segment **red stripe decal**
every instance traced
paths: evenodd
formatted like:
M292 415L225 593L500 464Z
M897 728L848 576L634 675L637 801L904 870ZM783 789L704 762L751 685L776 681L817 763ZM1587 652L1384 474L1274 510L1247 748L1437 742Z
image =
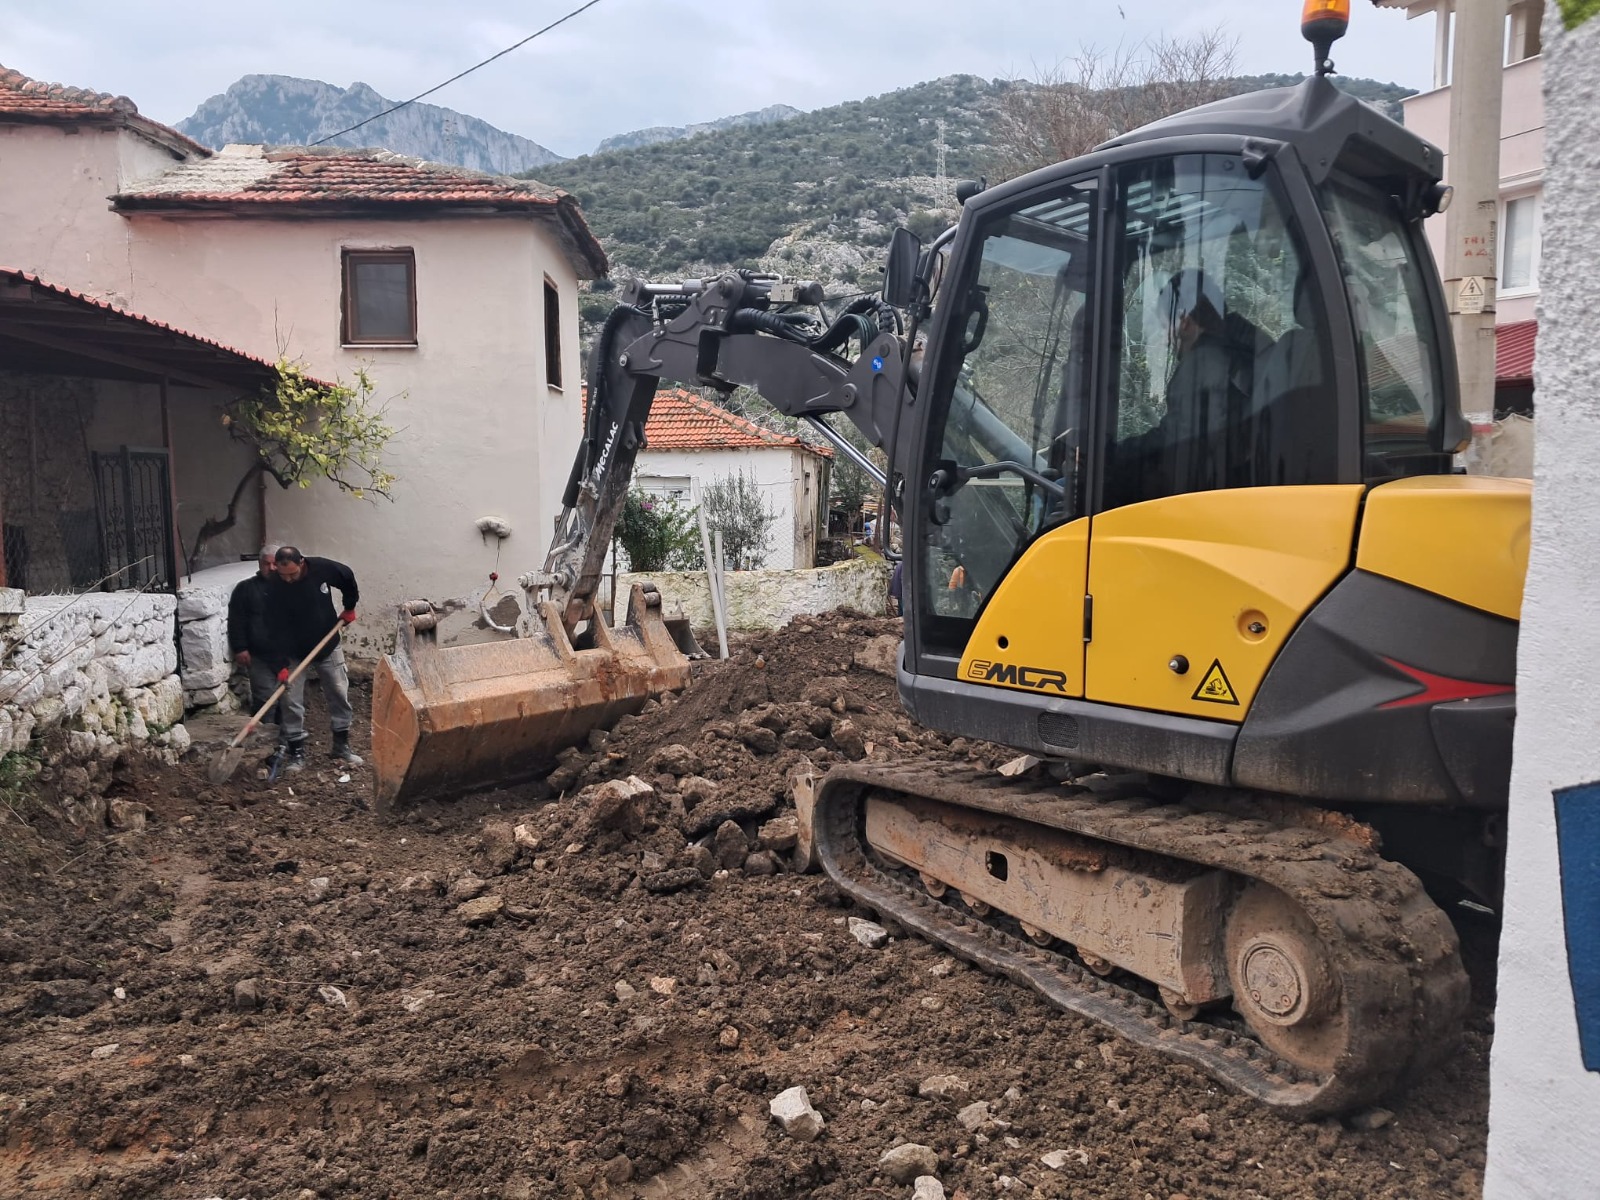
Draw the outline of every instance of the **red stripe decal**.
M1482 683L1433 674L1384 656L1383 661L1420 684L1420 691L1380 705L1379 709L1384 710L1515 693L1514 685Z

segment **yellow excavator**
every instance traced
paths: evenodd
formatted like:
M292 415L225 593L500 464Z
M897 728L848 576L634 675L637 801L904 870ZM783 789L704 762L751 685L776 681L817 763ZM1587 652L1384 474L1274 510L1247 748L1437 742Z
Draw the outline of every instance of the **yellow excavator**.
M888 455L888 493L905 529L900 696L924 726L1017 748L1042 762L1021 776L863 763L834 768L803 799L818 861L844 892L903 927L1290 1115L1315 1116L1366 1104L1430 1067L1455 1044L1469 998L1457 937L1442 904L1498 902L1514 708L1515 650L1531 513L1527 482L1464 476L1452 465L1471 434L1460 410L1447 307L1421 226L1449 202L1441 151L1332 85L1329 50L1348 22L1348 0L1309 0L1303 24L1318 70L1299 86L1235 96L1121 135L1086 156L989 188L963 186L960 222L925 248L905 229L893 236L882 293L826 315L816 286L749 272L673 284L630 283L596 340L585 432L546 569L522 578L528 600L516 640L483 646L439 647L436 605L407 606L398 652L380 669L374 697L374 759L383 806L528 776L593 728L688 680L653 593L635 588L616 629L594 607L601 565L659 381L750 387L854 453L825 418L841 413Z

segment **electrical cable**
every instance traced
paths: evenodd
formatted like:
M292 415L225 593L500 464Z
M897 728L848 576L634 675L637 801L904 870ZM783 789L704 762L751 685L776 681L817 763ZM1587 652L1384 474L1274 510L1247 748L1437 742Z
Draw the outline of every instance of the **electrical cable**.
M436 86L346 128L312 142L312 146L321 145L389 115L434 93L513 51L595 6L601 0L588 0L584 4L510 46L453 76Z

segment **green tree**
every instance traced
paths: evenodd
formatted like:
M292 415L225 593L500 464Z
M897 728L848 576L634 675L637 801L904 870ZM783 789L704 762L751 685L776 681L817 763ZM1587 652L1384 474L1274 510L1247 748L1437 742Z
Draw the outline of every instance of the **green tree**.
M235 488L223 517L208 518L201 526L187 561L192 572L207 541L235 526L238 507L249 485L264 473L284 488L305 488L322 478L356 499L389 498L396 479L383 465L384 450L396 431L385 422L384 408L372 406L373 384L364 367L357 370L351 384L319 382L309 377L299 363L279 358L276 383L238 399L226 408L222 420L231 437L252 447L256 457Z
M770 533L778 515L763 497L753 473L739 472L731 476L716 479L703 488L700 506L706 517L708 528L722 532L724 555L731 570L754 570L763 567L771 550Z

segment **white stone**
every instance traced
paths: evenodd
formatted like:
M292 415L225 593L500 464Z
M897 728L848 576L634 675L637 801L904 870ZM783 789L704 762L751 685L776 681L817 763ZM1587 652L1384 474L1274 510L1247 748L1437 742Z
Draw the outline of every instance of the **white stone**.
M826 1125L823 1117L813 1108L803 1087L795 1086L784 1091L770 1101L769 1110L773 1119L777 1121L786 1134L800 1141L809 1142L815 1139Z
M1040 1162L1047 1167L1056 1171L1064 1170L1069 1163L1075 1162L1082 1166L1086 1166L1090 1163L1087 1151L1081 1149L1071 1150L1058 1149L1047 1153L1041 1156Z
M888 932L882 925L857 917L848 918L848 928L850 933L862 946L873 949L882 948L888 941Z
M116 1043L112 1043L99 1046L93 1049L90 1054L91 1059L103 1060L108 1058L115 1054L120 1048L120 1044Z
M906 1142L886 1150L879 1159L878 1168L898 1183L907 1184L920 1177L933 1175L938 1166L938 1155L931 1147L916 1143Z
M183 591L178 598L177 615L179 620L186 623L220 616L226 612L227 596L222 590L210 588L196 588Z
M965 1081L954 1075L934 1075L921 1081L918 1090L919 1097L941 1099L959 1095L964 1096L969 1092L969 1086Z
M987 1125L990 1120L989 1106L986 1101L976 1101L961 1109L957 1114L956 1118L959 1124L969 1132L975 1132Z
M942 1182L933 1175L923 1175L916 1178L913 1191L912 1200L946 1200L946 1193Z
M218 704L231 694L226 684L219 684L213 687L192 689L185 692L185 699L189 708L203 708Z
M168 733L168 747L177 755L182 755L192 746L192 738L185 725L179 723L172 726Z

